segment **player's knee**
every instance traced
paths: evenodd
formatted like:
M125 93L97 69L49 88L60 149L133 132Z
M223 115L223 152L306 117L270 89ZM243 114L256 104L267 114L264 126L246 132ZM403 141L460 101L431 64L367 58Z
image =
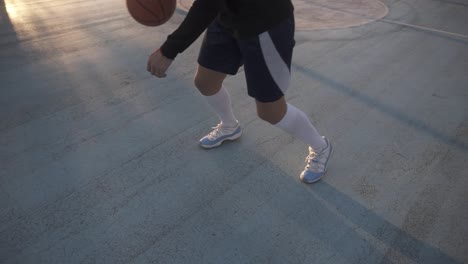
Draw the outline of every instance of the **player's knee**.
M220 89L214 89L216 88L216 84L213 83L213 82L206 78L196 75L194 79L194 83L195 87L199 90L201 94L205 96L209 96L214 94Z
M197 75L196 75L194 79L194 84L197 89L203 94L204 90L206 90L206 81L202 80L204 79L202 78Z
M257 114L259 118L269 123L274 125L280 122L285 115L287 110L287 106L286 102L282 96L281 98L276 101L267 103L263 103L259 101L256 101L257 110Z
M266 111L257 111L257 114L260 119L269 123L273 125L279 122L278 118L276 118L273 114Z

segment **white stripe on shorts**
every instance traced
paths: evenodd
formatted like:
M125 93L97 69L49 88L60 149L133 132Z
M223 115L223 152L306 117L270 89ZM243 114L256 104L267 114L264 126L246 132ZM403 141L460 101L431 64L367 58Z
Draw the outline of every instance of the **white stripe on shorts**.
M268 32L264 32L259 35L259 40L263 55L264 58L269 71L273 79L284 94L288 88L290 83L291 75L289 68L280 55L277 50Z

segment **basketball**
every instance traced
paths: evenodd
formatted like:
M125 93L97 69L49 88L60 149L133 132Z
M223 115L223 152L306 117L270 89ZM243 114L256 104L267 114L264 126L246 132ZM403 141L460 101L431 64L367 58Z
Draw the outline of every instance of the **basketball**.
M126 0L127 8L130 14L137 22L146 26L159 26L167 22L171 18L175 11L177 3L177 0Z

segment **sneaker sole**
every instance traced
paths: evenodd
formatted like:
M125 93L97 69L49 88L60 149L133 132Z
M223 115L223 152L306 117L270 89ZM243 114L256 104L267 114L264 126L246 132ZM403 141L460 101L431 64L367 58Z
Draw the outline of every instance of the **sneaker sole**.
M205 149L209 149L219 147L223 142L227 140L232 141L233 141L239 138L242 134L242 129L241 132L237 134L230 137L226 138L215 144L211 145L204 145L200 144L201 147Z

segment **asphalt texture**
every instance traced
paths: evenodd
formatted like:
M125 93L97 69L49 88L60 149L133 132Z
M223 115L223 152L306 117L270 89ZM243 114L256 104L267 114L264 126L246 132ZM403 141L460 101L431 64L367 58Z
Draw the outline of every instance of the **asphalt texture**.
M200 39L175 60L165 79L157 79L146 72L147 58L182 21L185 14L180 8L167 24L156 28L143 27L129 17L124 1L60 0L0 0L0 263L40 264L109 263L253 263L432 263L443 264L468 263L468 38L395 24L380 20L359 26L328 30L297 31L292 71L292 84L286 95L287 101L306 112L320 132L333 142L335 153L325 178L313 185L301 184L299 177L308 148L303 143L257 117L254 101L247 95L243 73L227 78L225 84L231 95L235 113L245 130L242 137L217 149L205 150L198 147L198 140L217 124L217 119L193 85ZM464 0L384 0L390 12L384 19L468 36L468 2Z

